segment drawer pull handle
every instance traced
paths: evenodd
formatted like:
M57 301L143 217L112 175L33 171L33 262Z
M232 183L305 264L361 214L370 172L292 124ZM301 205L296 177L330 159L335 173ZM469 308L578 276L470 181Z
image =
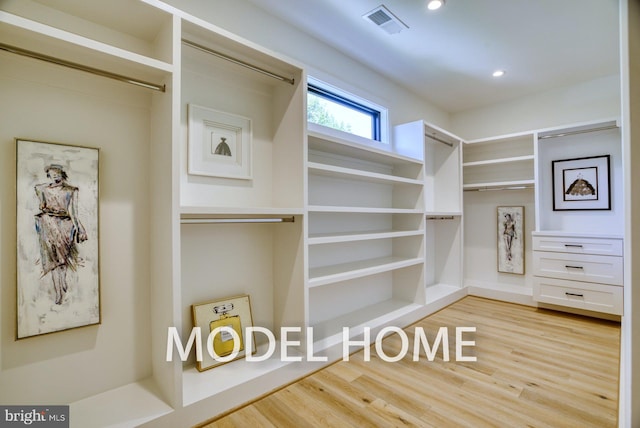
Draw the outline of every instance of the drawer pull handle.
M565 295L570 296L580 297L584 297L584 295L582 294L575 293L565 292Z
M583 270L584 268L583 266L567 265L565 265L565 268L570 269L578 269Z
M583 245L577 244L564 244L565 247L572 247L579 248L583 248Z

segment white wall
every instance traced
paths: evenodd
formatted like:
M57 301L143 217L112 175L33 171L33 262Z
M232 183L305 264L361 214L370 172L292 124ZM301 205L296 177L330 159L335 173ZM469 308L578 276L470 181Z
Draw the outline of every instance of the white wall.
M450 126L449 115L400 86L316 39L300 31L283 21L268 14L244 0L238 0L215 3L207 0L168 0L167 3L273 51L286 56L303 64L310 75L366 99L389 108L390 124L393 125L422 119L446 129Z
M475 139L531 130L555 127L569 124L616 117L620 116L620 79L618 75L605 77L524 97L511 101L451 115L451 131L467 139Z

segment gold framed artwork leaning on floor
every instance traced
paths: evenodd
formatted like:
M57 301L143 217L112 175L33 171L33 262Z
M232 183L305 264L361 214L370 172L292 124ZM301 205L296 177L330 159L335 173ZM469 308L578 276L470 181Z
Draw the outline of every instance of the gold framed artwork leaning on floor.
M244 357L247 353L252 354L256 352L255 345L255 340L249 340L248 345L244 334L246 327L253 326L250 301L249 295L241 295L192 305L193 326L200 328L203 333L201 337L203 348L209 351L202 353L203 358L197 360L197 370L203 371L236 359Z

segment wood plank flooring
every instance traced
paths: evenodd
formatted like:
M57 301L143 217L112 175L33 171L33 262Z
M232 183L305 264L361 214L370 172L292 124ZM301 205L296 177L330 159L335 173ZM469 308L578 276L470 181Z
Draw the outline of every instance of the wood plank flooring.
M469 296L405 329L410 340L409 352L399 362L384 362L372 348L370 361L365 361L362 350L353 354L348 362L341 361L203 426L207 428L230 427L408 427L558 427L604 428L617 426L620 327L618 323L528 307ZM449 327L450 362L443 361L441 348L433 361L428 361L423 350L417 363L413 361L413 338L416 327L423 327L432 346L439 327ZM477 362L455 362L455 327L476 327L476 332L464 333L463 340L475 340L475 347L465 346L463 355L477 357ZM400 337L396 333L384 339L383 346L386 356L398 355L401 343Z

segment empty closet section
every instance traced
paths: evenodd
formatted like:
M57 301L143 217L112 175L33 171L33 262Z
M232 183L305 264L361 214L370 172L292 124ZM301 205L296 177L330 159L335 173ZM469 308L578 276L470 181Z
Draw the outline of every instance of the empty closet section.
M424 128L425 187L426 229L425 237L426 251L426 265L425 272L426 296L427 302L432 302L460 290L462 286L462 202L462 139L434 125L425 123Z
M424 154L425 244L425 271L426 303L434 302L461 289L462 285L462 160L462 139L451 133L432 124L420 120L394 126L394 144L400 147L419 147Z
M169 14L143 3L133 3L120 0L110 3L110 7L85 8L74 2L38 1L24 0L3 3L3 9L0 15L0 37L2 48L15 47L65 62L73 63L83 68L90 68L100 72L116 74L163 87L166 73L173 71L171 43L172 18ZM126 6L126 16L118 12ZM144 25L140 25L140 16L144 16Z
M304 87L301 69L281 59L273 57L233 40L222 37L187 21L182 22L182 82L181 89L183 134L180 189L182 206L291 208L303 206L304 161ZM249 169L252 175L243 179L222 177L213 170L210 175L190 173L188 166L188 114L190 105L228 114L250 120ZM240 64L250 64L252 69ZM265 74L257 69L270 72Z
M423 303L424 296L420 289L423 273L424 252L423 161L374 147L352 142L318 126L310 126L308 141L308 260L309 324L314 327L314 339L323 340L342 333L342 327L374 326L394 318L390 315L396 311L409 310L415 303Z
M536 227L534 190L535 184L535 132L523 132L468 141L463 147L464 217L463 229L464 233L464 285L472 287L471 292L475 294L489 297L500 296L502 292L520 295L523 302L528 302L532 293L532 257L530 234ZM503 238L499 232L501 225L497 216L497 209L502 206L524 206L523 233L517 237L522 243L524 250L524 275L498 271L498 242Z
M427 302L435 301L439 298L462 289L462 257L463 253L462 240L462 216L458 214L451 214L439 215L427 214L426 221L425 241L426 251L425 257L426 261L425 278Z
M479 189L509 187L532 187L535 179L534 168L534 138L533 133L522 133L469 141L465 144L463 154L464 182L464 189Z
M4 113L0 141L3 184L16 182L14 137L100 149L99 235L88 239L99 239L100 252L101 324L15 342L12 333L2 336L3 366L0 372L0 383L7 386L0 395L0 401L9 405L41 402L70 405L75 425L92 426L97 416L105 425L120 425L135 420L143 422L170 412L172 404L166 375L153 363L161 359L151 348L160 323L165 339L171 304L163 300L165 319L156 318L152 302L157 290L171 288L171 221L154 208L162 205L169 218L171 214L170 175L155 181L157 169L170 170L172 161L149 153L171 153L171 117L172 93L160 91L171 84L174 69L171 42L172 16L142 2L127 2L126 19L112 19L125 14L124 2L94 3L90 9L80 2L42 1L2 1L0 15L0 107ZM15 255L15 217L2 216L2 252ZM13 332L15 316L15 295L10 291L2 306L2 331ZM13 262L2 266L2 289L14 290L15 268ZM4 207L15 206L15 191L8 184L0 195ZM135 80L151 82L158 87L153 89L130 83ZM130 81L111 78L116 74L126 76ZM103 412L115 408L118 412Z

